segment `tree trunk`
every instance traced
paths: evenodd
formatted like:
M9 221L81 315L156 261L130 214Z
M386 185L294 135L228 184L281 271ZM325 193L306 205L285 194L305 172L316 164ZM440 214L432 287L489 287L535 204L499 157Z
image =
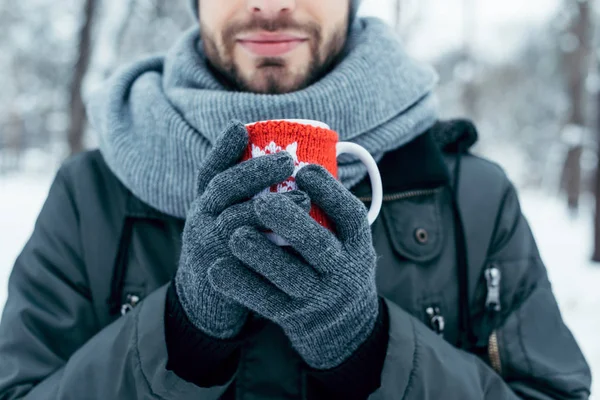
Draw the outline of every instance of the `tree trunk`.
M596 171L594 193L595 191L595 206L594 229L594 251L592 257L592 261L596 262L600 262L600 141L599 139L598 146L598 162ZM599 138L600 138L600 117L597 123L597 134ZM600 110L600 93L598 96L596 108Z
M79 36L78 57L75 66L71 85L70 118L70 125L68 133L68 141L71 153L74 154L83 150L83 137L87 121L81 92L83 82L89 66L91 55L92 30L97 0L85 0L84 13L84 19Z
M579 205L579 196L581 192L581 168L580 166L581 156L583 152L583 146L579 145L571 147L568 151L565 162L564 169L564 179L567 196L568 208L573 212L577 212Z
M476 17L476 5L474 0L463 0L463 41L462 60L464 71L464 80L462 83L462 103L465 112L465 116L473 120L477 120L478 112L478 99L479 95L476 81L476 64L474 47L475 45L474 41L476 37L477 22Z
M401 13L402 9L402 1L404 0L395 0L394 3L394 27L396 31L396 32L400 33L401 31L401 25L402 17Z
M137 4L136 3L137 0L129 0L127 3L127 9L125 13L124 17L119 26L116 37L115 50L117 56L121 55L121 50L123 46L123 41L126 35L126 33L129 27L129 23L133 18L133 14Z
M595 205L594 228L594 251L592 257L592 261L596 262L600 262L600 90L596 95L596 102L595 107L597 111L595 123L596 127L596 134L598 138L597 143L597 151L598 157L595 178L594 195L595 193Z
M568 124L583 128L587 127L586 108L587 96L585 83L588 72L591 52L592 26L590 0L569 0L573 7L577 7L577 13L572 22L569 32L577 41L578 47L572 51L566 53L564 59L567 78L567 89L571 105L571 111L568 120ZM568 151L565 161L562 174L567 195L569 209L575 212L579 206L579 198L581 190L581 168L580 161L583 150L582 143L573 143Z

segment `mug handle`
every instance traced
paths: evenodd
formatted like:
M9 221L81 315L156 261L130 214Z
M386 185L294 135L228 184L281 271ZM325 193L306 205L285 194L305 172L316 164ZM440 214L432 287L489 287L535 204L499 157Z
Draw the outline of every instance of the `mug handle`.
M370 226L374 223L378 216L381 210L383 199L383 194L382 179L376 162L369 152L366 149L359 145L351 142L338 142L336 148L337 156L344 154L350 154L355 156L366 166L370 179L372 190L372 197L371 206L368 215L368 219Z

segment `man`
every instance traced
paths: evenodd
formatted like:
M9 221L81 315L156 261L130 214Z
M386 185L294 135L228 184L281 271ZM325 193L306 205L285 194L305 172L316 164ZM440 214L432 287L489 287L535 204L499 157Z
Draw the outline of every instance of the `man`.
M186 33L165 57L149 58L119 71L105 87L90 98L88 109L93 126L100 135L100 150L73 157L59 171L31 238L16 263L9 284L9 296L0 326L0 398L5 399L353 399L588 399L591 373L576 343L563 322L529 228L521 215L515 191L498 167L465 152L477 137L473 127L466 121L438 122L432 93L436 74L407 57L389 28L376 19L355 19L357 0L201 0L194 5L201 27ZM326 122L345 139L364 145L379 162L386 194L381 218L369 228L363 203L371 200L363 166L340 158L339 182L317 165L304 166L295 176L300 191L255 197L263 189L291 177L295 166L286 152L238 162L249 141L243 123L280 118L305 118ZM321 207L334 221L335 234L316 224L307 214L311 202ZM292 248L277 247L262 235L265 228L287 239Z

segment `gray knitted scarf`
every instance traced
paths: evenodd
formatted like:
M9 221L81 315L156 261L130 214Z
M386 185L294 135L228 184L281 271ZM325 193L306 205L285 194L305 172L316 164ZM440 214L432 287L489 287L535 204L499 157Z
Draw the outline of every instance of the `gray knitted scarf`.
M148 58L118 71L106 84L87 99L87 111L93 128L99 136L100 149L110 169L132 193L148 204L167 214L183 218L195 195L196 171L226 125L233 119L247 123L264 120L293 118L320 120L339 133L340 140L356 142L366 148L376 159L410 141L433 125L437 118L436 101L432 93L438 78L432 69L416 62L407 56L393 31L382 20L370 19L357 19L350 30L344 57L325 77L305 89L287 94L269 95L228 90L208 68L197 28L185 33L167 55ZM366 168L354 158L341 156L339 160L339 176L344 185L351 188L366 175Z

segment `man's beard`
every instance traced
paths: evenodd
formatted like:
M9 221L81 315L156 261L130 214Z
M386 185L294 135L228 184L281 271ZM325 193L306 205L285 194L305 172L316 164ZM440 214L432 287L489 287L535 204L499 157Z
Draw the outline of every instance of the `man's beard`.
M256 18L246 23L235 23L230 25L223 31L222 38L223 45L221 50L213 37L205 31L201 32L206 55L213 68L237 89L243 91L270 94L280 94L300 90L309 86L326 74L335 62L345 43L347 32L347 26L339 27L325 45L321 44L323 40L321 27L314 23L300 24L285 16L275 20L268 20ZM236 37L239 33L260 30L273 32L290 29L303 32L309 37L310 60L306 68L299 73L293 74L290 70L285 59L278 57L265 57L261 59L259 64L255 66L256 70L254 80L243 74L233 57L236 44Z

